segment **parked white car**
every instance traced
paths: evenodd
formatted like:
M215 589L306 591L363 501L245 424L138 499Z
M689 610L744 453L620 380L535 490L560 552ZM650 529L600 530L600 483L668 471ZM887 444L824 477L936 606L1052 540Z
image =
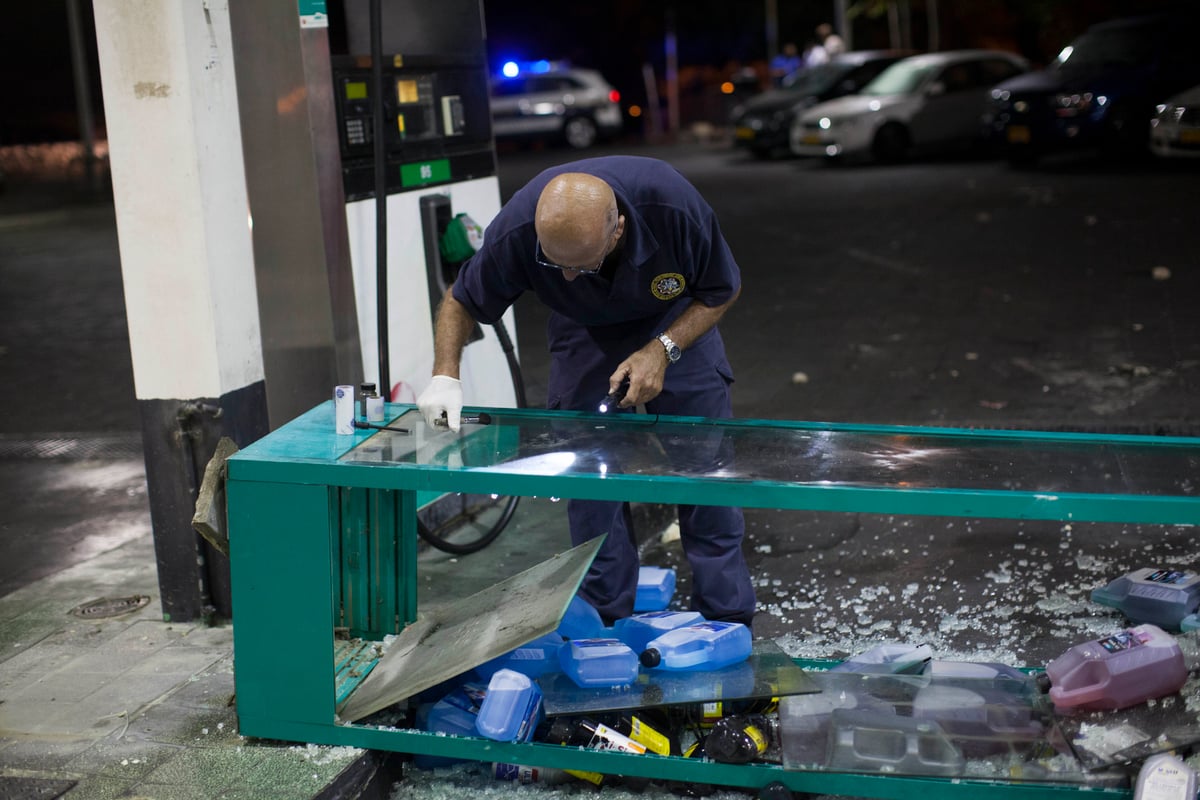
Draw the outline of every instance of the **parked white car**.
M1200 157L1200 84L1171 97L1164 103L1158 106L1157 113L1150 123L1150 148L1155 155L1162 157L1193 158Z
M984 130L982 119L990 101L989 87L1029 69L1028 61L1012 53L992 50L961 50L915 55L893 64L857 93L820 104L803 113L792 126L790 142L794 154L829 158L898 160L914 154L971 147L982 142Z

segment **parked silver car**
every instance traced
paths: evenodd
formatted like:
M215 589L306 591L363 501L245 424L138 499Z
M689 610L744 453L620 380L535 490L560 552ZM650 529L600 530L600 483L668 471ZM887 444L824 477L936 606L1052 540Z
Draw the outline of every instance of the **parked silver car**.
M785 78L782 86L752 97L736 110L733 119L735 144L746 148L757 157L762 158L790 155L789 134L792 123L800 113L818 103L857 92L889 66L902 58L912 55L911 51L889 50L842 52L823 64L798 70Z
M573 148L585 149L620 132L623 126L619 92L597 72L589 69L566 68L525 74L493 81L491 88L491 107L494 136L499 139L538 138L564 141Z
M891 65L858 93L818 104L802 114L792 126L790 143L794 154L805 156L892 161L920 152L941 151L968 147L983 140L982 118L990 98L989 91L995 84L1029 69L1028 61L1012 53L992 50L961 50L915 55Z

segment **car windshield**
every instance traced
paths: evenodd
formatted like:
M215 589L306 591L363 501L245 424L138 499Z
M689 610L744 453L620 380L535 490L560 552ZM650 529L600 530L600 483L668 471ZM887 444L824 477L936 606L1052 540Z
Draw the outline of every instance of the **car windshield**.
M1051 66L1060 70L1144 64L1153 60L1156 50L1156 29L1148 24L1088 31L1064 48Z
M797 70L785 78L781 87L788 92L804 94L821 94L834 86L846 75L854 69L856 65L845 62L827 62L827 63Z
M887 68L861 90L861 94L870 95L885 95L908 94L915 92L926 79L928 75L938 69L937 65L921 60L903 60Z

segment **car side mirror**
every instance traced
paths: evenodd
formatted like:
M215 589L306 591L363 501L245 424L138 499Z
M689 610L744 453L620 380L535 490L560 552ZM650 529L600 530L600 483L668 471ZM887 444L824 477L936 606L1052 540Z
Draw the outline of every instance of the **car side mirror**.
M934 97L944 95L946 92L946 85L941 81L934 81L927 86L925 92L926 96Z

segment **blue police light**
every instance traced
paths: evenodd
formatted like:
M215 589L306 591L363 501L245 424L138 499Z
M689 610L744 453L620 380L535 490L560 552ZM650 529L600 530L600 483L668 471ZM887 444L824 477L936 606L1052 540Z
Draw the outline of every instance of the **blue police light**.
M568 63L564 61L554 61L543 59L533 61L508 60L503 62L499 72L503 78L514 78L524 73L531 74L542 74L566 67Z

